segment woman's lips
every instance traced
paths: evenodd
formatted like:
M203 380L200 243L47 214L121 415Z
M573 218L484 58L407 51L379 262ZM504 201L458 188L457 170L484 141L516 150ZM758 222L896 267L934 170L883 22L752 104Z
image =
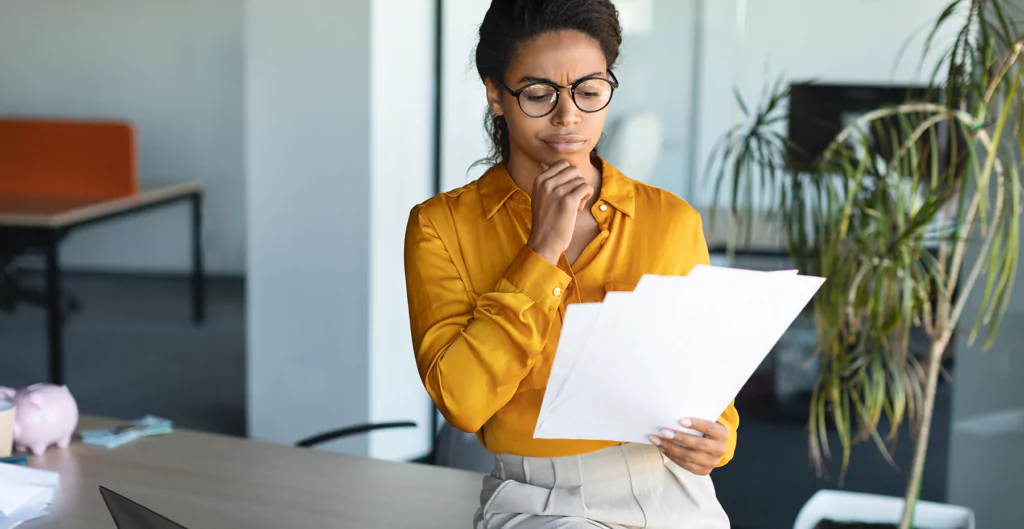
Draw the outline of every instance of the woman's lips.
M543 139L544 143L557 152L563 153L576 151L584 147L586 143L586 139L581 136L571 135L560 135L556 136L551 136Z

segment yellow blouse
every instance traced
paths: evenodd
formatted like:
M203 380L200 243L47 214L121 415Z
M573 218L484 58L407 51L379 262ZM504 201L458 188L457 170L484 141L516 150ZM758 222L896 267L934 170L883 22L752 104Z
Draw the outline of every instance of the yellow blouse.
M608 291L632 290L643 274L686 275L697 264L710 262L700 216L691 206L669 192L629 179L602 160L603 177L599 200L592 211L602 230L571 267L563 254L559 267L550 264L526 246L532 223L530 196L515 184L503 163L493 167L477 181L435 197L412 209L405 242L405 267L414 349L421 379L442 414L452 425L466 432L475 432L488 451L532 457L563 457L599 450L618 443L590 441L533 439L533 434L568 303L600 302ZM739 416L732 403L719 419L730 431L728 450L719 465L725 465L734 454Z

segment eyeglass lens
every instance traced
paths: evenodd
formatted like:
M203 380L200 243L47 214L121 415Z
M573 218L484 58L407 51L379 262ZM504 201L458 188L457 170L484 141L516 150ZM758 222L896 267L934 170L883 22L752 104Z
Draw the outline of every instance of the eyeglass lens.
M574 99L578 108L585 112L597 112L607 106L612 96L613 88L609 81L602 79L589 79L577 85L574 94ZM528 87L519 94L519 104L523 111L530 116L542 116L551 112L557 104L559 94L557 89L549 85L537 84Z

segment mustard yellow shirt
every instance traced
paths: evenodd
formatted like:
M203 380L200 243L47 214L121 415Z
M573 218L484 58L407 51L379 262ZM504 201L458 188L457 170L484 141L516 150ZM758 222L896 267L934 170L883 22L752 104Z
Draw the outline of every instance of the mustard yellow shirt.
M420 376L441 413L452 425L466 432L475 432L488 451L532 457L558 457L582 454L618 444L607 442L533 439L533 434L568 303L600 302L608 291L632 290L644 274L685 275L697 264L710 262L700 216L688 203L668 192L630 179L602 160L602 183L599 200L591 210L602 230L571 267L564 256L556 267L525 246L531 230L531 198L515 184L503 163L493 167L478 180L456 190L436 196L411 210L405 245L405 265L413 343ZM732 403L719 419L730 431L728 450L719 465L725 465L734 455L739 416Z

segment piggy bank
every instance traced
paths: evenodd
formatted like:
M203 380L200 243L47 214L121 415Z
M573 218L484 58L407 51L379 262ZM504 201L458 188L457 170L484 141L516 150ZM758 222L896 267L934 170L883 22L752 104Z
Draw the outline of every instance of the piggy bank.
M31 385L16 391L9 388L0 388L0 399L12 402L16 408L13 436L15 449L22 452L27 448L33 455L39 455L54 443L63 449L68 446L76 428L78 420L78 409L77 404L67 387L43 383Z

